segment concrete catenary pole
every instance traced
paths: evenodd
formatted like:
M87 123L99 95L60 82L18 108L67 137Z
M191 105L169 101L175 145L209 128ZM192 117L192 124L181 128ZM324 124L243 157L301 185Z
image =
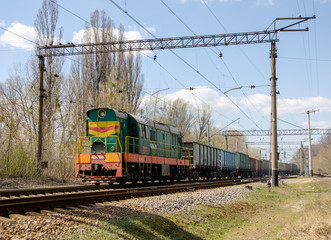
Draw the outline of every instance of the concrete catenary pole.
M272 172L272 186L278 186L278 153L277 132L277 117L276 96L277 92L276 91L276 60L277 56L275 43L274 40L271 44L271 51L270 55L271 61L271 79L270 77L271 83L271 150Z
M300 174L303 175L304 175L304 169L305 165L304 156L304 151L303 144L301 141L300 156Z
M309 163L308 161L309 167L309 176L312 177L313 175L312 157L311 150L311 139L310 122L310 113L315 111L312 111L314 110L310 111L308 109L307 113L308 129L308 133L309 149L308 153L309 157Z

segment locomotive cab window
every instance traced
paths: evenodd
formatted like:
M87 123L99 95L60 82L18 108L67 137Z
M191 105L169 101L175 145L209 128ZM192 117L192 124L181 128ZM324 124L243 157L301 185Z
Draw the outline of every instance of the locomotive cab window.
M130 135L134 137L138 137L138 132L137 125L133 123L130 123L130 130L131 134Z
M145 138L146 139L147 138L146 133L146 126L144 125L140 125L140 128L141 138Z
M177 139L176 135L172 135L172 145L177 146Z
M155 130L150 130L150 140L155 141L156 141L156 134Z
M181 136L178 136L178 140L177 144L180 145L180 144L182 141L182 140Z

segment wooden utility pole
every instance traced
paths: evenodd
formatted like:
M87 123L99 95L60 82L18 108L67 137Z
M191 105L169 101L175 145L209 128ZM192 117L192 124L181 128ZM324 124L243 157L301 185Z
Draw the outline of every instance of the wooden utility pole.
M271 44L271 51L270 55L271 61L271 79L270 77L271 83L271 150L272 172L272 185L274 186L278 186L278 153L277 132L277 102L276 97L277 93L276 88L276 61L277 55L276 48L274 40Z
M37 175L41 175L42 163L42 155L43 135L43 101L44 95L43 78L45 69L44 62L44 56L39 55L39 111L38 130L38 141L37 160L37 170L36 168Z

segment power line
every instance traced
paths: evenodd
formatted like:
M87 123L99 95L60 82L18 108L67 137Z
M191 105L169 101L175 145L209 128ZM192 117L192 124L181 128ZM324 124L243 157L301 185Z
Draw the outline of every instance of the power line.
M163 66L160 62L155 59L154 61L165 71L177 82L181 85L184 89L187 88L184 84L177 79L170 71ZM192 92L191 91L192 97L193 95L195 99L196 98L203 103L209 106L210 105L203 100L197 96ZM232 120L222 114L217 111L214 112L218 113L221 117L222 116L230 120ZM146 56L150 58L152 57Z
M279 118L278 119L278 120L288 124L296 127L300 129L304 129L304 128L294 124L286 121Z
M204 0L202 0L204 4L208 10L216 20L219 24L224 30L227 34L228 33L227 29L225 27L221 22L220 20L210 7L208 5L206 1ZM257 71L262 77L265 81L266 79L266 78L260 70L253 62L240 46L238 46L239 49L246 58Z
M225 31L227 33L228 33L227 29L225 27L221 22L219 18L216 16L212 10L208 5L205 0L202 0L204 4L212 15L213 15L216 20ZM248 56L242 49L240 46L238 46L243 55L244 55L256 70L260 73L264 80L265 79L266 79L264 75L262 73L251 60ZM248 101L260 115L265 121L268 121L258 110L253 103L252 103L244 92L244 91L240 89L242 93L244 96ZM228 66L227 66L222 57L222 61L232 78L233 80L237 85L239 88L239 85L237 81L235 79ZM249 109L250 115L251 113Z
M186 28L190 30L192 34L196 35L190 27L176 14L163 0L160 0L167 9L181 22Z
M20 35L5 28L0 26L0 28L7 32L11 33L12 34L25 40L32 43L37 45L38 46L39 46L37 42L36 44L36 42L29 39Z
M280 57L278 58L285 59L295 60L308 61L321 61L330 62L331 60L331 59L325 59L309 58L302 58L286 57Z
M260 128L246 113L228 96L219 88L212 82L206 77L197 70L190 64L176 53L171 49L169 51L182 61L190 68L194 71L204 79L216 88L228 98L240 111L241 112L258 128ZM122 8L116 3L112 0L108 0L112 3L123 12L127 15L135 22L141 27L148 33L156 39L158 38L146 28L137 20L130 14Z
M53 3L57 5L64 10L78 18L89 25L92 26L92 24L84 19L78 15L69 10L61 5L56 2L58 1L51 0Z
M68 12L78 18L91 26L92 26L92 24L78 15L66 8L57 3L58 2L52 1L55 3L64 10ZM187 88L176 78L164 67L155 59L154 59L156 63L170 75L174 79L185 88ZM199 99L199 100L207 105L209 105L201 99L191 92L191 93L195 98ZM143 27L145 26L141 25L140 26L142 27L149 33L153 36L150 31L147 31L149 30ZM77 62L82 65L84 64L76 60L72 59L69 58L69 59ZM223 117L225 116L221 114L216 111L220 116L224 116ZM150 58L152 58L147 55L144 55ZM124 10L122 9L121 9L122 11ZM155 35L154 37L156 38Z

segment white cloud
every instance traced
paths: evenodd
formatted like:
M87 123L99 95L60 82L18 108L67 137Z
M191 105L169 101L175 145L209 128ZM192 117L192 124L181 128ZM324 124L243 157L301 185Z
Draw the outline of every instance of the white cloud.
M0 21L0 25L1 27L5 27L6 25L4 21Z
M36 30L34 27L24 25L18 22L15 22L10 25L12 26L6 29L9 31L5 31L0 37L0 45L5 46L10 46L27 50L33 50L35 46L36 45L32 42L36 42L37 37Z
M156 32L156 28L154 27L146 27L146 28L149 32L154 33Z
M274 5L274 0L255 0L253 4L253 7L269 7Z
M331 122L329 121L311 121L311 128L327 129L330 129L331 127ZM301 125L307 125L307 122L305 122Z
M85 29L81 29L83 30L79 30L78 32L73 32L73 35L72 42L77 43L82 43L84 38Z
M294 99L286 98L278 98L277 103L277 110L279 115L293 114L297 114L304 113L310 109L315 109L314 103L318 103L318 107L321 112L331 112L331 108L328 106L331 106L331 99L323 97L313 97L311 98L302 98ZM254 110L251 105L252 103L255 107L255 108L266 115L270 115L270 108L271 102L270 95L258 94L248 96L249 102L245 98L241 98L240 103L248 107L252 110Z
M217 112L238 113L239 110L234 104L237 104L244 112L247 108L252 112L258 112L268 116L270 115L271 101L269 95L261 94L250 95L247 99L242 96L234 97L231 96L232 103L228 98L218 91L204 86L196 86L192 92L189 90L183 89L170 94L160 94L160 97L172 100L179 98L181 98L193 105L203 105L202 101L208 104ZM323 97L313 97L311 98L300 98L296 99L286 98L278 98L277 103L277 107L278 115L285 115L302 114L311 109L320 109L320 112L329 113L331 112L331 99ZM313 104L318 102L318 107Z
M158 94L158 101L162 102L168 99L173 101L180 98L188 102L194 106L202 106L205 102L212 108L214 116L220 115L227 116L238 116L242 115L241 111L225 96L217 90L209 88L205 86L195 86L193 91L183 89L169 94L165 94L161 90ZM278 118L289 117L293 117L297 120L293 123L306 127L307 122L300 122L306 118L306 111L310 109L320 109L320 113L324 113L324 118L314 122L311 118L311 124L312 128L331 128L331 122L329 122L331 110L331 98L320 97L304 98L282 98L278 97L277 104ZM270 95L262 94L248 95L248 99L243 97L243 95L235 96L236 97L231 96L231 100L240 107L240 109L250 116L256 116L255 121L261 120L263 115L267 120L270 117L271 105ZM154 104L155 99L149 95L143 98L143 102L149 102L149 99ZM246 117L243 117L242 120L245 124Z
M141 32L135 31L127 31L129 32L124 32L124 33L126 40L133 40L142 39L142 37L140 33Z
M188 102L192 105L197 106L197 105L201 106L205 103L211 106L215 113L221 113L225 112L230 113L235 113L239 111L231 102L226 96L222 95L217 91L213 89L209 88L205 86L195 86L193 92L189 90L183 89L173 93L169 94L164 94L160 93L159 96L162 99L166 98L166 99L174 101L178 98L180 98ZM147 96L145 100L148 101L149 97ZM234 98L233 101L237 101Z
M331 107L330 109L331 103L331 99L330 99L323 97L310 97L312 98L291 99L280 99L278 105L279 103L279 114L303 113L304 113L308 110L313 109L315 109L315 103L318 103L318 107L320 110L320 112L331 112Z
M142 36L139 31L133 30L128 31L124 32L125 39L128 40L133 40L142 39ZM73 32L73 35L72 42L77 43L84 43L84 37L86 30L84 29L82 29L77 32ZM119 30L117 29L113 29L115 36L118 36L119 34ZM101 34L101 29L98 30L99 34ZM93 28L89 28L89 32L91 29Z

